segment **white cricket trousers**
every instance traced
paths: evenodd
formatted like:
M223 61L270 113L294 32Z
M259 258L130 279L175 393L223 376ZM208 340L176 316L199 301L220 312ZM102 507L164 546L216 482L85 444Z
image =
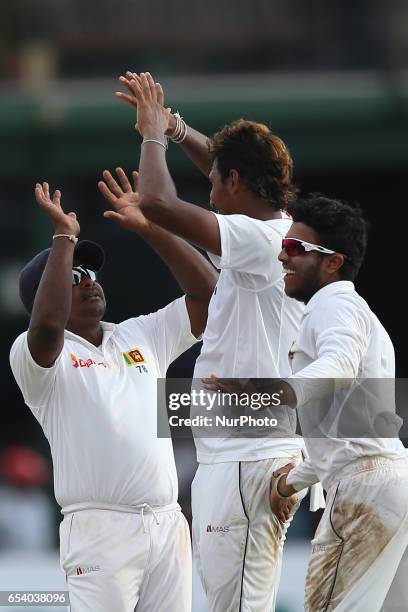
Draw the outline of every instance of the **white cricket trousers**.
M208 602L210 612L270 612L274 610L277 590L280 578L282 550L286 532L292 518L286 524L282 524L270 509L269 500L270 483L273 471L290 462L299 463L300 454L294 458L284 458L245 462L229 462L213 464L199 464L192 486L193 540L193 550L194 558ZM298 496L306 495L307 489Z
M166 612L191 612L191 580L191 547L188 524L178 505L152 509L148 506L137 512L114 511L105 509L85 509L65 515L60 527L60 542L61 566L66 575L71 605L71 612Z
M378 456L361 458L342 469L340 480L332 485L327 492L326 507L312 543L312 550L305 586L305 611L310 612L407 612L408 608L408 458L394 459Z

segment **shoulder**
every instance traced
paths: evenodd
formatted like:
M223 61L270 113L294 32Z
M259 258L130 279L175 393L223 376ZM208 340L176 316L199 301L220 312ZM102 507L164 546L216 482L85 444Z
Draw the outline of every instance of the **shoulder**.
M174 300L165 306L149 314L145 314L130 318L116 325L117 331L125 333L129 332L134 334L136 331L149 335L157 325L163 324L170 325L174 322L188 315L185 300L185 296L183 296Z
M311 319L316 327L320 329L326 329L332 327L349 327L350 330L355 329L368 333L371 327L373 319L373 314L365 300L355 291L351 292L337 292L320 301L311 312Z
M19 335L14 341L11 347L10 352L10 361L12 368L16 359L20 358L28 351L27 336L27 330Z
M292 223L288 220L284 219L280 220L275 220L279 222L277 223L273 220L266 221L258 219L242 214L235 214L227 215L215 214L215 215L220 226L223 226L227 229L239 229L243 231L251 232L257 234L263 234L268 237L272 237L279 234L280 225L288 229Z

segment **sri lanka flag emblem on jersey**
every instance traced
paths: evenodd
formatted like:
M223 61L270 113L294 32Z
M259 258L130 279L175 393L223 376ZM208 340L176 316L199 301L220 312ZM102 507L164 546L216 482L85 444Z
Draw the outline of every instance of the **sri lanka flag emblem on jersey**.
M122 354L126 365L130 366L144 364L145 360L142 354L139 349L135 348L136 349L131 349L130 351L124 352Z

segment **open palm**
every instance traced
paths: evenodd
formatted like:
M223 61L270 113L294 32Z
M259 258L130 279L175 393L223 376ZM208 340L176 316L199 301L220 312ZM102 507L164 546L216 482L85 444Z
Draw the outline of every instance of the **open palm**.
M47 214L53 225L55 233L66 233L64 234L79 236L80 232L80 227L75 213L73 212L65 213L61 206L61 194L60 190L56 190L52 196L50 194L49 185L46 181L41 184L37 182L35 189L35 198L40 208Z
M98 184L99 189L106 201L111 205L114 210L109 210L104 212L104 217L112 219L129 229L139 232L148 227L150 223L144 216L140 208L140 198L137 191L138 177L138 172L132 171L133 187L123 169L119 167L116 171L118 182L109 171L105 170L103 174L104 181L100 181Z

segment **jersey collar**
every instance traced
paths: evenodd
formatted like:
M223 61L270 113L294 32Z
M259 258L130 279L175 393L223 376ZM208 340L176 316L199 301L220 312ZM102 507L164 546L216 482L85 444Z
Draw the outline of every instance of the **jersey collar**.
M101 325L103 332L103 336L101 350L103 351L108 341L114 332L116 328L116 324L101 321ZM87 346L91 346L94 350L98 350L98 347L90 343L82 337L68 330L64 330L64 335L66 339L70 339L83 344Z
M321 302L325 300L329 297L339 293L350 293L356 291L353 282L349 281L336 281L323 287L314 294L305 307L304 314L308 313L312 310Z

